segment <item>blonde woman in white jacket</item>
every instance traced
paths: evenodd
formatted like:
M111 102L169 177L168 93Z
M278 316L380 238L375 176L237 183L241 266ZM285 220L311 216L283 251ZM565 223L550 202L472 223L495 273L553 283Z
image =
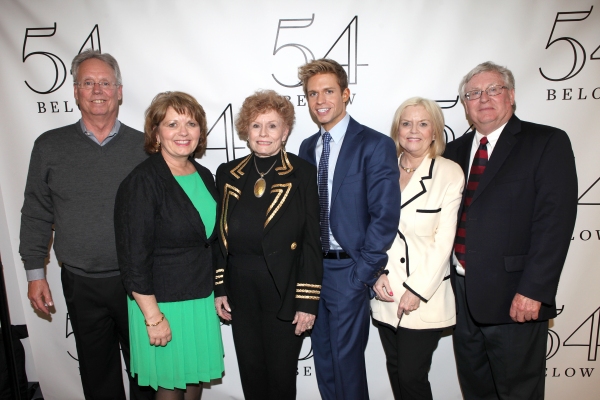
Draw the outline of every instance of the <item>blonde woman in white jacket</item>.
M432 399L431 389L428 378L433 352L436 347L443 329L455 325L456 317L454 296L450 281L450 258L457 227L457 216L465 180L462 170L459 165L440 156L445 149L444 118L441 110L435 101L416 97L403 102L395 113L391 134L397 146L402 204L398 233L388 254L389 258L385 273L381 275L373 288L377 296L371 300L372 315L376 321L387 361L387 369L395 399Z

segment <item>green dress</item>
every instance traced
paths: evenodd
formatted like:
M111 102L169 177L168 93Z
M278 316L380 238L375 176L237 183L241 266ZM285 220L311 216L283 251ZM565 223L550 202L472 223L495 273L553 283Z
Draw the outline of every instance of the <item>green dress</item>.
M150 386L156 390L158 386L169 389L185 389L187 384L195 384L221 378L224 370L223 349L219 320L214 307L214 293L205 298L174 302L166 302L158 303L160 309L169 323L173 339L164 347L150 345L143 315L135 300L128 298L130 346L130 371L132 376L137 376L139 386ZM211 235L215 225L216 213L216 203L205 186L198 173L184 176L175 176L175 178L198 211L206 228L207 237Z

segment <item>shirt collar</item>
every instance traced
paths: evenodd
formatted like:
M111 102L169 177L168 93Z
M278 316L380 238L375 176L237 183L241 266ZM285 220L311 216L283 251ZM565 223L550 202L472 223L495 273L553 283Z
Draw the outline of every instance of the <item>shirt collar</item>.
M347 130L350 120L350 116L346 111L346 114L329 132L331 136L334 143L338 143L344 136ZM326 130L321 125L321 137Z
M507 123L505 123L495 130L489 134L487 136L488 141L490 145L490 146L494 147L499 138L499 137ZM475 139L477 142L478 145L484 135L477 131L476 132Z
M117 134L120 128L121 124L119 120L117 119L114 124L107 138L111 138ZM83 132L87 137L93 136L93 132L89 131L85 125L82 118L81 120L80 118L80 125Z

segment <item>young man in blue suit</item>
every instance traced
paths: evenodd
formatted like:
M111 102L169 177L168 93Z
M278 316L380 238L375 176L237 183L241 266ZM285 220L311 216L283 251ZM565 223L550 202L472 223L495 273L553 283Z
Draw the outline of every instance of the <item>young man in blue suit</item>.
M399 174L395 145L391 138L358 123L346 113L346 106L350 97L347 75L342 66L333 60L321 59L303 65L299 70L299 77L302 82L311 115L320 125L319 132L304 140L300 148L299 156L318 166L319 193L321 208L321 240L324 256L324 272L318 316L311 336L318 384L322 399L364 400L369 399L364 356L369 330L369 289L384 271L387 263L387 251L393 242L399 222L400 206Z

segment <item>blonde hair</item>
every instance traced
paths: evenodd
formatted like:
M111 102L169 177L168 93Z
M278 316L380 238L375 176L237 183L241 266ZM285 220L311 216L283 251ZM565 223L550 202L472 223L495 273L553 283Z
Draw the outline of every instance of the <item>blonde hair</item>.
M440 107L435 101L419 97L413 97L404 101L396 110L392 124L390 135L396 146L398 157L404 150L399 142L399 131L401 115L407 107L414 106L422 106L428 113L432 123L433 133L433 140L430 146L429 154L432 159L444 153L446 144L444 132L445 121L443 113Z

